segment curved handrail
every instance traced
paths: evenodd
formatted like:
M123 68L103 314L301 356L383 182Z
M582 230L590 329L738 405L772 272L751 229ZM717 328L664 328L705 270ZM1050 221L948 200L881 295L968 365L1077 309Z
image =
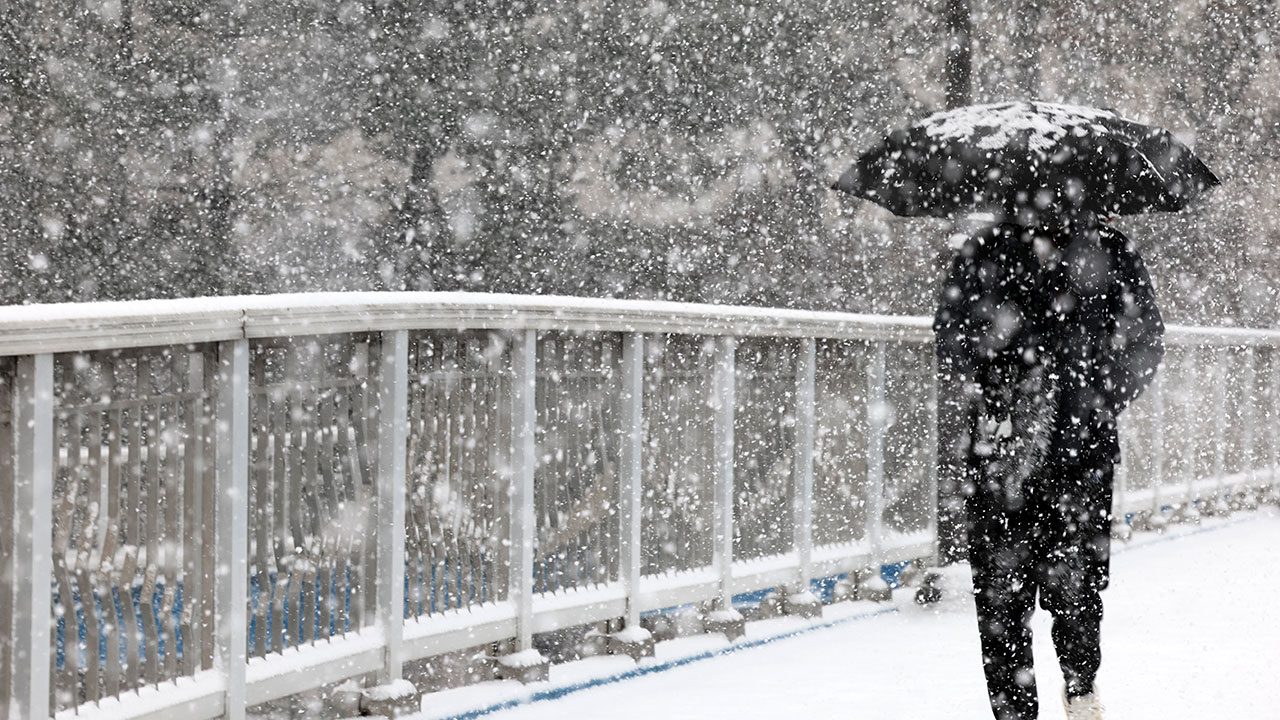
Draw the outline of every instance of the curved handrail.
M0 355L61 352L300 335L408 329L538 329L578 331L656 332L745 336L758 335L854 339L926 340L932 337L927 318L669 302L472 293L400 292L360 292L243 296L0 307Z
M287 336L406 329L529 329L669 333L748 336L759 335L840 339L930 341L930 318L674 302L476 293L409 292L356 292L261 295L57 304L0 307L0 356L93 350ZM1280 342L1280 330L1169 325L1169 342L1249 345Z

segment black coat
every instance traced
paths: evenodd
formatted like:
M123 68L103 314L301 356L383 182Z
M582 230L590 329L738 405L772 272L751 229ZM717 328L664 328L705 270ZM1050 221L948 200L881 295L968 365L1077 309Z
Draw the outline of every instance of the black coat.
M1053 240L1024 227L1006 224L991 227L970 238L958 253L942 291L934 324L941 382L964 382L979 391L968 396L979 397L1037 368L1052 378L1053 414L1045 428L1046 462L1089 464L1096 467L1120 459L1115 417L1148 386L1163 356L1163 327L1148 274L1135 248L1121 232L1105 224ZM974 438L974 410L971 406L968 428Z

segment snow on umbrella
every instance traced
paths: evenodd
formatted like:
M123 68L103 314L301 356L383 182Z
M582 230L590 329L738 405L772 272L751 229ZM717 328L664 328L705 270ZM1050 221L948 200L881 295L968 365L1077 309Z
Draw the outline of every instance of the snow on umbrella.
M832 187L878 203L899 216L945 216L970 212L993 212L1007 218L1080 209L1118 215L1183 209L1190 200L1220 181L1194 153L1166 130L1128 120L1108 110L1038 102L1013 102L964 107L936 113L906 128L898 129L857 159Z

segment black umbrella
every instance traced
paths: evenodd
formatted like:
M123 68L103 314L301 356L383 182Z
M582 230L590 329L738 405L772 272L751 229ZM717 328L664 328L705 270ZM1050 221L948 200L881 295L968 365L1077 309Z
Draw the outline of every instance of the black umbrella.
M990 212L1009 217L1082 208L1109 215L1178 210L1207 188L1219 184L1219 180L1192 151L1165 130L1128 120L1108 110L1037 102L1015 102L970 106L937 113L894 133L863 154L833 187L880 204L900 216L945 216L969 212Z

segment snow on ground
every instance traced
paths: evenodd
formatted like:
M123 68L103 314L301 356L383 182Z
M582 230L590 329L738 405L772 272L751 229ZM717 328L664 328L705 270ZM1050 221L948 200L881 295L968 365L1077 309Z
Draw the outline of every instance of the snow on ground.
M918 608L901 592L890 608L863 603L831 606L817 623L784 618L754 623L736 651L720 636L691 637L658 644L658 658L645 660L639 667L626 658L595 658L553 667L551 682L524 687L511 683L493 683L426 696L420 719L463 716L504 702L512 706L483 716L492 720L710 718L861 717L922 720L989 720L971 599L962 592L931 608ZM1280 566L1273 549L1280 546L1280 513L1273 508L1223 521L1213 520L1198 528L1177 526L1164 536L1140 535L1130 545L1116 545L1112 587L1104 594L1103 661L1099 684L1111 718L1207 718L1241 720L1280 718ZM1060 699L1061 678L1051 646L1048 614L1038 610L1033 622L1042 718L1063 718ZM555 699L528 702L541 694L551 694L628 672L635 677L566 693ZM674 666L644 675L645 668ZM680 659L706 657L680 665Z

